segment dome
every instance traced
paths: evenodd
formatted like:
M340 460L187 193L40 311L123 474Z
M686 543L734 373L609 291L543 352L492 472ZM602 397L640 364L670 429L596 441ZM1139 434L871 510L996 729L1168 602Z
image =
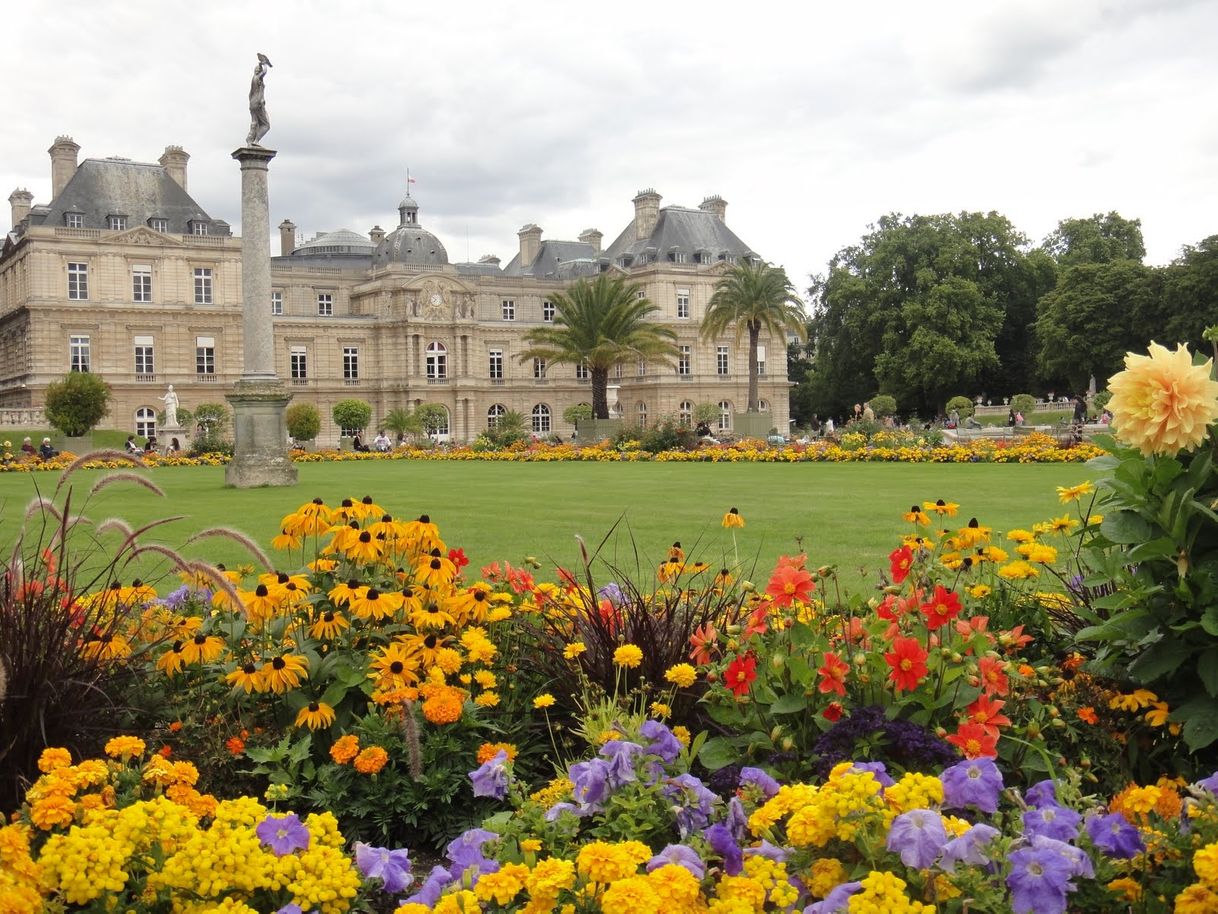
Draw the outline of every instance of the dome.
M368 237L349 230L345 229L321 234L315 238L300 245L292 252L292 256L345 254L366 256L373 254L376 246Z
M447 252L443 245L435 235L416 224L402 224L387 235L376 247L373 257L373 266L381 266L392 263L419 265L445 265L449 263Z

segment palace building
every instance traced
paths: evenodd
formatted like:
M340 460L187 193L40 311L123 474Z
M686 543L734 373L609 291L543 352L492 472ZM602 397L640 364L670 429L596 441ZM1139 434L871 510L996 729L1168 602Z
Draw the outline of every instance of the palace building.
M274 327L277 369L298 402L314 402L323 419L320 443L334 443L341 431L330 420L331 405L344 398L362 398L373 406L371 434L388 411L432 402L444 406L450 419L444 437L468 442L508 410L520 412L539 436L573 434L563 410L592 399L587 373L578 366L520 362L526 331L554 320L553 295L583 276L622 271L660 310L654 317L676 330L681 354L673 365L621 364L610 375L610 402L628 426L648 427L668 415L688 424L696 404L717 404L719 430L728 434L747 401L747 344L743 338L700 339L699 325L719 277L732 263L759 258L727 225L725 200L711 195L697 207L661 206L661 194L647 188L633 198L633 216L607 247L599 230L587 229L575 240L546 239L537 224L518 230L518 248L506 264L491 254L474 263L452 263L441 239L425 228L418 203L408 195L398 206L398 224L390 231L330 231L300 241L290 220L279 225L281 254L272 258L272 293L265 312ZM52 197L41 205L23 188L11 193L12 225L0 253L0 408L40 408L47 384L74 370L98 373L115 393L105 426L154 435L160 396L173 383L184 409L219 402L242 373L240 243L224 220L211 217L188 192L188 153L170 145L155 164L116 158L78 160L80 146L64 135L50 147ZM758 355L762 405L779 431L787 428L786 340L762 337Z

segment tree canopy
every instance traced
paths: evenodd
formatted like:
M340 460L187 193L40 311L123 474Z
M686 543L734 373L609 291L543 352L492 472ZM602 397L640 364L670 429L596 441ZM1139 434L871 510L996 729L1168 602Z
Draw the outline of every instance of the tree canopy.
M1124 260L1142 261L1146 255L1140 220L1126 219L1114 211L1105 214L1096 214L1088 218L1070 218L1061 220L1056 229L1044 240L1043 249L1062 267L1091 263L1096 264Z

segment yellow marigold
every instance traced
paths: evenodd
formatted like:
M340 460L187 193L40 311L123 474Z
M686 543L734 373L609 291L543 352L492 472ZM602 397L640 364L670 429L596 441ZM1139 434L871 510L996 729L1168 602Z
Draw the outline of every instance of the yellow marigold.
M1211 378L1212 358L1195 367L1187 347L1180 343L1174 352L1152 341L1145 356L1129 353L1125 357L1125 369L1109 379L1108 387L1113 393L1108 405L1117 437L1140 450L1145 455L1159 454L1171 456L1183 450L1192 450L1204 440L1207 426L1218 419L1218 383Z
M1218 841L1204 847L1196 852L1193 859L1193 867L1200 879L1210 888L1218 889Z
M541 840L534 838L522 839L519 843L520 851L527 853L534 853L539 852L542 848L543 844Z
M526 879L526 887L533 902L550 902L552 907L560 892L570 888L575 883L575 862L559 858L547 858L538 862Z
M359 773L372 775L382 771L388 760L388 754L385 749L379 746L371 746L361 751L354 759L354 767Z
M71 825L75 818L76 804L71 798L58 794L52 794L36 801L31 805L30 818L34 825L43 830Z
M480 745L476 755L477 762L481 765L488 761L501 751L505 752L509 761L514 761L518 754L518 750L517 746L511 743L503 742L493 743L487 742Z
M809 872L808 887L813 896L817 898L825 898L831 890L847 880L845 866L835 857L821 857L814 861Z
M499 907L507 906L524 887L524 881L530 872L527 866L521 864L507 863L496 872L480 875L474 891L478 899L483 902L495 902Z
M646 877L651 887L660 900L663 909L674 913L697 911L701 891L700 880L684 867L674 864L666 864L650 872Z
M688 728L682 725L677 725L672 728L672 732L675 738L681 743L684 748L688 748L691 741L691 734Z
M640 864L651 857L651 851L639 841L631 841L615 843L596 841L583 846L577 855L576 864L579 872L593 881L607 885L635 874Z
M1218 894L1200 883L1187 886L1175 899L1174 914L1211 914L1218 909Z
M549 693L544 693L534 698L532 706L536 709L545 709L553 706L556 701L555 697Z
M585 653L587 649L583 641L576 641L567 645L564 649L564 658L568 660L572 660Z
M688 688L693 685L697 678L697 673L695 668L689 663L679 663L669 668L665 673L665 680L681 688Z
M433 909L433 914L473 914L480 910L476 895L471 891L464 888L454 893L442 896L437 902Z
M1141 885L1137 880L1126 877L1114 879L1107 883L1106 888L1118 896L1124 901L1132 903L1140 900L1142 894Z
M643 656L643 652L637 645L631 644L625 644L620 646L614 651L613 658L613 663L617 666L625 668L636 668L641 664Z
M569 797L573 788L573 782L564 776L554 778L544 787L530 794L530 799L546 806L551 806L560 801Z
M661 908L661 899L646 876L635 876L614 882L604 893L601 900L601 910L606 914L658 914Z
M360 750L358 736L351 734L340 737L330 748L330 756L335 763L345 765L357 756Z
M105 753L113 758L126 760L130 758L142 756L145 751L145 744L143 740L134 736L123 735L115 737L109 740L104 747Z
M419 903L405 903L400 905L395 909L394 914L431 914L431 908L425 904Z
M71 766L72 760L70 751L64 748L56 747L48 747L41 753L37 763L38 768L41 772L48 773L57 769Z

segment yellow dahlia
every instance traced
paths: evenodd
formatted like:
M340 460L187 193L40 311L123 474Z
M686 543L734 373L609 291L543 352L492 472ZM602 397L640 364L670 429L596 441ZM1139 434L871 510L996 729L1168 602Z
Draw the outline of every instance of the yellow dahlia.
M1218 419L1218 383L1211 378L1212 358L1195 367L1185 344L1180 344L1174 352L1151 341L1147 356L1126 353L1125 369L1109 379L1108 385L1113 395L1108 404L1117 437L1140 450L1145 455L1158 454L1172 456L1183 450L1192 450L1204 440L1208 425Z

